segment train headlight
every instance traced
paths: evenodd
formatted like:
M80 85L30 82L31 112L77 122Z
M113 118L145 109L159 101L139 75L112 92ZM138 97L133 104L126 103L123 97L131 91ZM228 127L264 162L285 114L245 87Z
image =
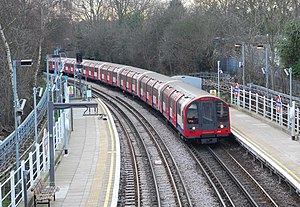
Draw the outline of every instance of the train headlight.
M222 130L224 127L224 125L222 124L219 126Z
M195 130L197 128L193 126L192 129L193 130Z

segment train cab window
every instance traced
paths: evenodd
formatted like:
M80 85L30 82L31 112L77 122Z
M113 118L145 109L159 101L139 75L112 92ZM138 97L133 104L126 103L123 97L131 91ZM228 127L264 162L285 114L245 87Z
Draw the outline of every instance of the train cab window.
M187 109L187 115L186 113L187 119L187 123L190 124L198 124L198 105L195 103L191 104Z
M213 102L202 102L202 107L200 108L202 108L201 112L203 124L205 125L214 123L214 109L213 105L214 106Z
M222 101L218 101L216 106L217 110L216 109L217 113L217 117L218 121L227 121L228 119L228 108Z

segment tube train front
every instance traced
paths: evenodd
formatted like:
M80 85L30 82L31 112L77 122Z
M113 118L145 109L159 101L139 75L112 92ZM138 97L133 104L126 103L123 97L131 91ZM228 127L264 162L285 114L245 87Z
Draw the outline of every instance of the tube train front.
M230 134L230 116L228 104L219 98L211 95L204 91L194 87L179 80L154 72L138 68L105 62L84 60L82 64L82 74L87 78L100 81L117 87L139 98L160 112L178 131L183 139L188 140L198 140L202 143L215 143L219 138L226 137ZM76 61L70 58L61 58L64 73L71 75L74 74ZM57 67L57 63L55 59L49 59L49 67L53 72Z

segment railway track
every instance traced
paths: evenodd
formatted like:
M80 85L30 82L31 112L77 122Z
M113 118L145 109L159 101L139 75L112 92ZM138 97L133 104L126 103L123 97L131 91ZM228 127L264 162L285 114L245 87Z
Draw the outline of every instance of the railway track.
M130 175L130 177L126 178L126 184L122 194L125 195L124 204L129 203L127 195L134 195L132 191L136 192L136 190L129 186L133 186L133 182L127 182L127 180L136 180L134 186L142 188L134 196L134 197L141 201L136 201L135 205L164 206L192 206L192 204L181 175L171 154L162 140L159 135L152 126L140 113L127 103L118 98L110 97L108 99L108 94L103 95L109 103L108 105L113 105L110 109L115 112L115 114L119 113L117 122L121 124L126 137L130 136L127 142L132 144L134 151L130 153L131 157L136 156L136 161L132 157L129 161L128 158L124 158L126 174ZM136 163L137 168L128 167L129 163ZM129 197L133 201L133 196Z
M206 176L213 187L219 199L223 206L279 206L274 200L250 174L239 164L237 160L232 157L227 151L220 147L216 147L212 148L208 146L198 146L190 145L191 153L195 158Z
M294 194L292 196L292 190L287 187L284 182L280 183L283 179L278 179L277 175L272 176L271 170L266 168L264 169L260 166L256 167L254 159L255 160L252 156L249 156L252 161L248 161L246 169L257 179L257 183L261 184L265 190L261 190L269 193L275 200L275 204L274 205L267 201L267 196L263 195L261 200L259 199L259 195L252 195L252 193L248 193L248 194L254 198L251 199L247 198L247 193L242 192L239 186L232 179L228 174L226 178L219 178L220 175L227 174L222 167L218 167L222 170L219 172L213 168L213 173L211 174L216 174L215 178L210 179L213 180L219 180L214 186L221 199L217 200L214 193L211 194L217 202L224 206L288 206L299 206L294 204L299 202L299 197ZM195 192L200 190L205 185L201 179L191 181L197 183L202 182L201 187L198 185L191 188L190 180L192 180L189 175L187 179L186 172L184 179L188 181L189 190L193 197L193 202L197 203L197 205L205 206L205 199L209 198L209 193L207 194L208 191L197 195L197 197L194 196ZM241 154L233 156L240 161L245 159L246 154L249 154L240 148L242 148L241 146L232 145L232 140L227 148L230 153L237 151ZM125 98L128 94L122 94L119 96L118 92L113 92L114 95L112 96L105 95L109 102L116 97L121 97L121 100L126 99L127 101L130 99ZM146 105L142 107L136 107L141 102L132 103L135 102L133 97L133 101L129 103L136 106L134 107L139 109L139 111L144 110L144 115L146 110L151 112L152 108ZM229 162L228 169L231 169L237 179L238 179L242 176L239 172L235 172L229 164L233 161L229 159L228 164ZM247 187L243 186L246 191L262 191L255 188ZM160 116L158 117L156 113L152 111L152 114L158 118L161 122L165 123L165 120ZM173 143L175 140L169 140L164 137L164 139L170 147L170 141ZM190 174L197 177L193 172L198 172L198 168ZM107 89L100 88L105 91L110 92L111 88ZM181 165L181 170L185 171L186 168ZM184 156L190 157L188 151ZM264 182L264 180L268 182L267 188ZM174 155L178 153L171 150ZM224 162L227 166L227 162L223 159L223 164ZM209 161L214 158L210 158L206 160ZM214 149L215 154L219 153ZM223 157L222 153L218 157ZM179 143L177 143L176 149L179 150L177 147ZM177 159L176 162L182 162ZM252 172L250 171L256 171L256 174ZM163 129L167 126L164 124ZM160 130L160 134L164 134ZM204 199L200 199L203 195ZM183 150L184 146L179 151ZM211 199L211 204L214 202ZM175 147L173 145L170 149ZM156 123L156 129L158 126ZM178 132L172 132L176 134ZM224 190L220 190L221 187ZM210 206L214 206L216 205L208 205ZM176 137L171 138L176 139ZM204 178L204 179L206 183L206 179ZM237 142L233 142L237 144ZM143 189L143 187L140 188Z
M6 157L5 161L0 164L0 173L1 171L0 178L0 182L2 182L7 179L10 175L8 172L12 171L10 170L15 170L16 166L16 158L15 147L11 150L6 152ZM20 142L19 145L20 160L26 160L29 154L34 148L34 129L33 127L30 131L30 137L23 142ZM46 127L46 118L44 118L38 126L38 137L42 137L43 131L42 129Z

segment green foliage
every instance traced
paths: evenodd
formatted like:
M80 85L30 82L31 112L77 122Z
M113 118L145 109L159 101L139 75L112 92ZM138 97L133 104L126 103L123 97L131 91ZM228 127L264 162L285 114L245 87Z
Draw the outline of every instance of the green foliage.
M6 198L2 203L2 206L4 207L8 207L9 205L9 203Z
M297 66L300 58L300 22L297 18L292 20L288 21L284 29L284 38L280 44L279 46L279 50L281 59L281 61L284 67L289 67L294 65Z
M292 67L292 72L293 76L299 79L300 77L300 58Z
M124 21L122 23L127 25L131 30L133 30L141 26L144 20L144 15L142 13L138 12L135 12L131 14L126 16Z

